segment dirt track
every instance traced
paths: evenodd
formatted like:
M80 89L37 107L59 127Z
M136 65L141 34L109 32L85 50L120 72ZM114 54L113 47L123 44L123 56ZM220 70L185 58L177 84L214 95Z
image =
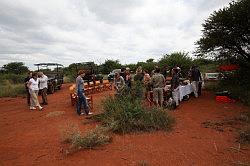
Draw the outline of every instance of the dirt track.
M97 124L83 124L82 121L87 121L84 116L78 117L70 103L68 91L68 85L64 85L61 90L52 95L48 95L49 104L42 112L36 111L30 111L26 105L26 98L0 98L0 165L104 165L144 165L143 164L154 165L230 165L246 163L250 164L250 145L241 145L240 151L237 151L238 145L236 138L237 134L235 129L231 127L224 127L222 131L203 127L202 123L208 120L220 121L224 119L228 119L238 115L249 108L245 107L238 103L234 104L226 104L216 103L212 94L208 92L204 92L202 97L196 99L192 98L188 101L182 102L180 108L176 111L170 113L177 118L177 123L173 131L169 133L160 132L139 134L132 134L123 136L119 135L115 135L112 143L94 150L83 150L68 156L63 155L62 151L65 146L61 141L60 130L68 123L77 123L83 132L93 127ZM101 100L111 92L105 92L93 95L94 99L94 113L100 112L101 108ZM47 114L54 111L64 111L63 115L51 117L47 117Z

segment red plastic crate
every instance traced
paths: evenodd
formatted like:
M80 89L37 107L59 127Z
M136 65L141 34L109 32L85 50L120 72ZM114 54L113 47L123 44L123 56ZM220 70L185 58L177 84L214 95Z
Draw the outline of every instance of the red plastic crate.
M226 103L231 103L235 102L235 100L230 98L227 96L216 96L216 100L217 102Z

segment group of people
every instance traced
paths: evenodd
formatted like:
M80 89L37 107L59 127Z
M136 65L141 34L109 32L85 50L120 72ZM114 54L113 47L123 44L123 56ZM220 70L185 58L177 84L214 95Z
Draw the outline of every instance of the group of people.
M179 90L180 84L181 70L178 66L174 67L171 71L171 78L170 85L167 85L167 79L166 79L169 75L169 73L165 66L164 70L160 70L160 69L157 65L155 68L151 73L151 76L147 70L143 71L141 66L140 65L137 69L133 80L134 80L133 84L137 84L138 82L144 85L145 89L145 97L149 97L149 92L152 91L153 93L153 100L156 106L163 106L164 98L164 89L167 90L171 91L171 97L175 102L176 106L178 106L180 101L179 102L180 98ZM132 77L129 68L125 68L127 69L125 71L121 70L121 73L115 73L114 84L115 89L116 91L116 95L119 96L128 93L132 86ZM192 66L189 71L188 76L192 86L195 98L196 97L198 97L198 90L200 90L200 83L202 80L201 72L199 71L198 66ZM138 93L138 97L142 97L143 92L142 91Z
M163 106L164 98L164 90L168 85L166 84L167 70L163 74L158 66L154 67L156 68L150 73L146 70L143 71L141 66L139 66L133 78L129 68L122 69L120 73L118 72L115 73L114 82L114 87L116 91L116 96L120 96L126 93L130 93L132 86L144 85L145 89L145 97L148 97L150 91L154 92L153 93L153 100L156 106ZM27 78L25 78L25 85L27 93L27 102L30 107L30 110L42 110L43 108L40 104L38 98L38 92L41 91L42 101L41 105L47 105L48 103L47 97L48 81L48 77L42 72L30 72ZM78 97L76 111L78 115L91 115L90 109L88 105L87 99L84 92L84 82L83 78L85 74L84 70L78 70L78 76L76 79L76 93ZM172 78L170 84L170 90L172 97L178 107L179 103L179 99L180 73L180 67L174 67L171 71ZM190 70L188 74L192 85L195 97L198 97L198 91L200 83L202 79L201 74L197 66L193 66ZM136 92L136 96L142 98L143 96L143 89L139 88ZM82 112L82 107L83 105L84 112Z
M48 77L42 72L29 72L27 77L25 79L25 86L27 94L27 103L30 109L31 110L35 110L37 109L41 111L44 108L40 105L46 105L48 104L47 96L48 82ZM38 98L38 97L39 89L42 97L42 103L40 104Z

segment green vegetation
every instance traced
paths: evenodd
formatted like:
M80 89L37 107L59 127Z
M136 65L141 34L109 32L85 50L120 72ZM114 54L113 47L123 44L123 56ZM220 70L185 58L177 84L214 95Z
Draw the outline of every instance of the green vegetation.
M118 60L105 60L105 61L104 63L100 65L100 72L103 74L109 74L112 70L121 68L121 65Z
M144 106L141 99L129 94L127 95L121 96L113 98L112 97L106 98L103 102L103 106L104 112L100 114L91 117L89 118L95 121L101 122L100 126L89 132L85 134L82 134L76 125L72 124L67 125L62 131L62 136L63 142L71 144L71 151L73 148L73 152L82 148L87 149L93 148L102 145L109 143L112 139L111 132L115 133L124 134L134 132L148 132L160 130L167 131L171 130L176 120L165 111L154 107L148 107Z
M208 19L206 19L204 24L202 24L203 28L203 34L201 38L197 43L198 47L197 52L200 57L205 55L210 56L214 56L221 59L242 59L249 62L250 60L250 55L249 48L250 42L249 37L250 31L249 33L250 7L250 0L239 0L237 1L232 1L229 6L214 12Z
M24 86L24 80L27 74L28 70L28 69L25 65L24 67L24 63L20 62L12 62L5 65L3 65L3 70L1 70L0 77L0 97L14 97L18 96L23 95L26 93L26 90Z
M6 73L20 74L27 73L28 71L28 67L23 65L25 64L22 62L12 62L4 65L3 66L3 70L4 68L3 72Z
M14 97L18 96L23 95L26 93L26 88L25 90L24 84L14 84L7 80L3 81L0 84L0 97Z
M103 126L107 127L112 131L116 133L126 133L142 131L150 131L163 130L167 131L171 129L175 121L166 111L161 110L157 108L151 108L143 106L140 100L134 98L130 96L124 96L116 98L108 98L103 102L104 112L101 114L94 116L93 118L101 122Z
M0 84L3 84L7 81L11 82L9 83L18 84L22 84L20 83L24 84L24 80L27 74L18 74L11 73L7 74L0 74Z
M187 74L190 68L193 64L193 63L192 59L188 56L188 53L176 52L174 53L165 55L164 57L160 59L159 64L160 67L165 67L163 66L168 65L169 69L171 69L175 67L175 66L179 66L181 68L182 72L182 73L184 77L188 75Z

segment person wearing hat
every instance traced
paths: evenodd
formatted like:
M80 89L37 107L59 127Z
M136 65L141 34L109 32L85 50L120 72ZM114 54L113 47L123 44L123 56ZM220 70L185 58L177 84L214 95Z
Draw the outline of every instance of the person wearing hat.
M126 68L124 67L122 67L121 70L120 74L119 72L120 76L122 76L125 81L126 77Z
M125 83L128 89L129 92L132 86L132 80L131 82L132 78L130 71L130 68L127 67L125 71Z
M30 96L28 84L30 79L32 78L32 72L30 72L32 71L28 72L28 76L25 78L24 83L25 81L25 86L27 97L27 103L29 107L30 105Z
M120 73L116 72L115 74L114 83L114 87L116 91L116 96L120 96L124 93L125 87L126 85L124 80L122 76L120 76Z

